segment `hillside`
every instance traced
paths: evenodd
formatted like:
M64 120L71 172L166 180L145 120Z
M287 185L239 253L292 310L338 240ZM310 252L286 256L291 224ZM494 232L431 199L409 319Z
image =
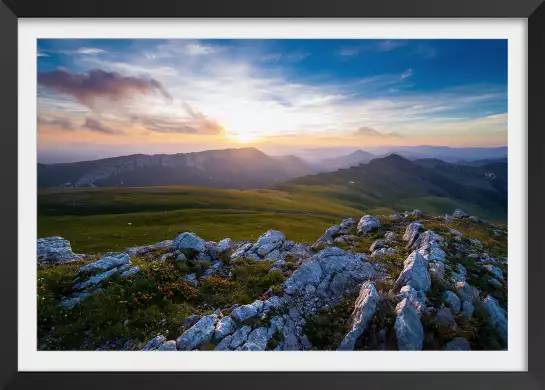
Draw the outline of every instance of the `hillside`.
M357 150L349 154L334 158L326 159L322 160L319 164L322 171L327 172L334 171L339 169L348 168L352 166L356 166L362 163L367 163L377 156L362 150Z
M427 208L428 203L435 203L434 212L447 212L459 201L472 212L490 218L505 219L507 211L507 163L492 163L479 166L456 165L433 159L411 161L398 155L393 154L387 157L374 159L368 163L332 172L306 176L290 180L284 185L279 185L280 189L289 190L290 186L301 187L305 186L321 188L325 186L336 187L335 191L346 204L357 204L389 207L397 210L401 208Z
M47 165L38 163L38 187L125 187L185 185L235 189L263 188L277 182L303 175L317 172L300 158L293 156L272 157L254 148L242 148L240 149L212 150L208 151L170 155L135 155L72 163L55 164Z
M131 350L135 351L250 350L505 350L507 346L507 232L506 227L471 219L460 209L445 217L430 215L416 210L402 215L365 215L336 221L312 238L299 243L289 239L294 235L270 229L248 241L234 240L230 233L217 241L207 241L191 231L173 232L162 237L160 242L148 242L106 253L74 253L70 242L60 237L40 238L37 243L38 323L38 350Z

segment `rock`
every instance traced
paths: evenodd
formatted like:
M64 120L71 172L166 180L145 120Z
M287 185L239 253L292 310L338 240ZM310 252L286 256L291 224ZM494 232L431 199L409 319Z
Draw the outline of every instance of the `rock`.
M249 243L247 243L238 247L235 251L231 256L231 261L233 261L239 258L241 258L245 257L246 253L253 247L253 244Z
M221 254L231 249L233 245L232 241L230 238L226 238L222 240L221 240L216 247L218 254Z
M417 209L415 209L411 212L406 214L412 216L419 218L425 216L425 213Z
M449 350L453 351L456 350L465 351L469 351L470 349L470 345L468 341L465 338L461 337L457 337L451 341L446 344L445 349L445 350Z
M394 290L398 291L403 286L407 285L411 286L416 290L425 292L429 290L431 286L431 281L430 276L426 268L426 263L423 257L418 252L414 251L407 257L404 263L404 268L395 283Z
M252 329L248 326L243 326L235 331L235 332L232 336L231 344L230 345L230 349L235 349L241 346L246 340Z
M107 279L113 275L118 271L117 268L113 268L115 269L110 269L110 270L93 276L84 282L79 283L73 286L73 289L78 290L82 290L92 286L94 286L102 282Z
M444 241L444 238L438 234L430 230L428 230L418 235L420 236L416 239L411 247L415 250L424 250L429 251L433 249L439 249L440 242Z
M284 234L278 231L274 230L269 230L260 236L256 242L253 247L253 251L262 256L263 256L275 249L281 247L285 240Z
M376 217L369 215L364 215L360 220L357 225L358 233L363 234L369 233L371 231L380 227L381 225L379 221Z
M416 240L419 234L420 229L424 226L420 223L418 222L414 222L410 224L407 227L403 236L403 240L408 242L408 247L411 247Z
M205 250L206 242L195 234L191 232L186 232L181 234L173 240L170 248L173 250L178 250L188 257L192 257Z
M331 243L334 238L339 234L341 230L340 226L335 225L328 228L324 234L313 244L313 247L315 247L322 243Z
M502 283L498 280L495 278L491 277L488 279L488 283L492 286L496 288L502 288Z
M397 237L396 233L389 231L385 233L385 242L388 243L392 243L396 242L397 238Z
M458 296L463 300L471 300L473 297L473 289L467 282L463 281L461 282L457 282L455 285L455 289Z
M92 291L86 291L79 293L74 294L71 298L65 298L60 301L59 306L65 309L71 309L81 302L82 301L103 291L101 288L98 288Z
M218 319L218 314L212 314L201 318L197 323L183 333L176 341L177 349L180 350L193 350L204 342L208 342L211 340L215 330L215 325Z
M229 350L230 349L230 345L233 339L233 335L229 335L224 338L215 346L214 350L219 351Z
M496 279L503 280L503 274L501 270L497 267L491 264L488 264L484 265L484 268L493 275Z
M43 238L37 239L37 260L38 264L62 264L83 259L82 257L73 253L71 246L69 241L57 236L53 237Z
M219 320L216 324L215 328L214 337L213 335L214 340L220 340L234 332L236 328L236 325L232 318L228 316L226 316Z
M417 311L408 299L403 299L396 307L396 311L397 317L394 326L399 350L422 350L422 343L424 339L424 330Z
M489 322L492 327L496 329L498 333L505 343L508 338L507 323L507 314L506 310L500 307L496 299L488 295L483 301L483 305L488 313L489 317Z
M159 351L176 351L177 349L175 340L171 340L164 342L161 346L156 349Z
M301 346L302 346L304 350L310 350L312 349L312 345L310 341L308 339L306 335L304 335L300 338Z
M195 287L198 287L199 282L196 274L194 273L190 274L188 274L184 276L184 279L189 282L189 283Z
M193 314L185 318L178 329L179 330L183 328L189 327L194 325L203 317L197 314Z
M218 272L223 266L223 262L221 261L216 261L216 262L212 264L210 268L209 268L201 275L201 279L204 278L208 277Z
M282 303L279 297L277 296L272 296L267 300L263 302L263 314L267 314L272 310L276 310L280 307Z
M390 215L389 219L393 222L400 222L406 219L405 218L403 215L399 214L392 214L394 215Z
M446 291L441 295L442 300L448 308L450 308L453 314L455 314L459 312L461 308L461 304L460 300L456 294L451 291Z
M437 313L436 317L436 321L441 325L445 326L446 327L451 326L454 322L454 318L451 309L447 307L445 307L440 309Z
M121 273L120 277L123 278L137 274L140 270L141 269L137 266L135 266L126 271Z
M469 300L465 300L462 302L461 311L461 319L466 322L470 320L473 315L474 311L474 307L471 301Z
M375 240L372 244L369 249L370 252L374 252L374 251L384 247L385 246L385 242L382 240Z
M366 328L368 323L375 313L377 304L379 301L380 297L376 290L375 285L370 282L364 282L360 290L360 293L356 301L355 306L349 321L351 325L351 329L346 336L345 336L338 349L341 350L354 350L357 339L362 335Z
M356 226L356 222L353 218L349 218L344 220L343 220L339 226L340 228L340 232L344 234L347 233L348 233Z
M458 238L460 239L462 237L462 233L459 231L455 229L449 228L449 234L453 235Z
M405 285L401 288L398 295L396 297L398 301L402 301L404 299L408 299L413 306L416 310L419 315L424 312L427 298L423 292L415 290L413 287Z
M116 256L109 256L102 258L102 259L84 266L80 267L79 273L92 271L109 270L127 264L131 264L130 257L125 252Z
M473 238L469 238L470 243L476 247L480 249L484 248L480 240Z
M444 263L440 262L429 262L428 267L429 272L432 278L439 281L443 280L445 272L445 268Z
M289 279L284 282L284 290L286 294L291 294L309 284L316 286L319 284L322 279L322 270L319 263L316 261L310 261L305 263L298 269L293 273Z
M268 331L266 327L260 327L255 329L249 334L247 339L245 343L241 348L241 350L248 351L264 351L266 348L269 340Z
M464 212L460 209L457 209L453 212L452 217L458 219L462 218L466 218L470 215Z
M270 252L265 256L265 260L272 261L281 261L283 256L282 256L281 252L277 249L274 249L274 250Z
M158 335L149 341L147 345L141 350L144 351L149 351L156 350L165 342L166 338L162 335Z
M395 254L395 250L393 248L389 248L383 247L385 248L378 249L373 252L372 252L371 256L375 257L376 256L380 256L391 255Z
M250 318L256 317L258 314L258 308L256 305L252 304L246 304L248 305L243 305L236 308L231 312L230 316L236 321L240 323Z

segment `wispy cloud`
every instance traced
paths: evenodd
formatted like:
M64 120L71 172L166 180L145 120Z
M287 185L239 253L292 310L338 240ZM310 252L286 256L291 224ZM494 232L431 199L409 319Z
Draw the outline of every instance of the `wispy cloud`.
M400 79L402 80L412 76L413 74L413 72L411 68L407 69L402 75L401 73Z
M65 69L57 69L52 71L42 72L38 74L38 84L42 87L56 93L69 96L74 98L79 102L91 108L95 108L105 101L109 103L131 99L135 95L158 94L167 99L172 99L171 95L163 86L160 82L152 78L147 79L125 76L115 72L108 72L97 69L93 69L86 73L73 73Z
M84 123L83 126L84 127L92 131L104 134L113 135L123 134L123 131L116 129L110 127L102 123L100 120L92 118L86 118Z
M378 138L382 139L391 138L400 138L402 137L399 133L395 132L381 132L370 127L363 126L359 128L354 132L354 135L358 137L373 138Z

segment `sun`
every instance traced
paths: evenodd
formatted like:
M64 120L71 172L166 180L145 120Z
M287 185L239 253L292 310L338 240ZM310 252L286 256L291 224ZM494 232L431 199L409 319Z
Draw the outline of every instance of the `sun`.
M257 134L249 132L234 132L226 134L227 138L228 138L238 143L245 144L246 144L257 141L260 138Z

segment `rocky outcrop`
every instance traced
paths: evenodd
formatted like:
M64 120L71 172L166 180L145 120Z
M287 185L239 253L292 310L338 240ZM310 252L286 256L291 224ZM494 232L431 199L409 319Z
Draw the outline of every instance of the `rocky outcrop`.
M456 314L460 311L461 307L461 302L457 295L451 291L445 291L442 295L441 297L444 303L447 307L451 309L452 313Z
M403 236L403 240L408 242L407 247L410 248L416 240L419 234L420 229L424 226L420 223L418 222L414 222L410 224L407 227Z
M40 238L37 241L37 261L39 265L48 264L62 264L83 259L81 255L74 254L69 241L60 237L54 236L56 237Z
M185 232L176 237L173 241L170 247L171 250L177 250L181 252L188 257L192 257L204 251L206 247L206 242L195 234L191 232Z
M464 218L468 218L469 216L470 215L464 212L460 209L456 209L452 214L452 217L458 219Z
M427 262L421 254L415 251L413 251L407 258L404 263L404 268L395 283L394 288L397 291L406 285L413 287L415 290L424 292L428 291L431 285L431 281L430 276L427 270Z
M418 312L408 299L404 298L396 307L396 320L394 324L397 340L399 350L421 350L424 337L424 331Z
M351 329L346 336L345 336L338 349L341 350L353 350L356 344L357 339L362 335L365 330L368 323L375 313L380 297L376 290L375 285L370 282L363 283L353 311L349 321L351 325Z
M215 313L210 315L202 317L198 322L176 339L176 345L178 350L192 350L205 342L209 342L212 338L214 334L216 322L218 321L219 315Z

